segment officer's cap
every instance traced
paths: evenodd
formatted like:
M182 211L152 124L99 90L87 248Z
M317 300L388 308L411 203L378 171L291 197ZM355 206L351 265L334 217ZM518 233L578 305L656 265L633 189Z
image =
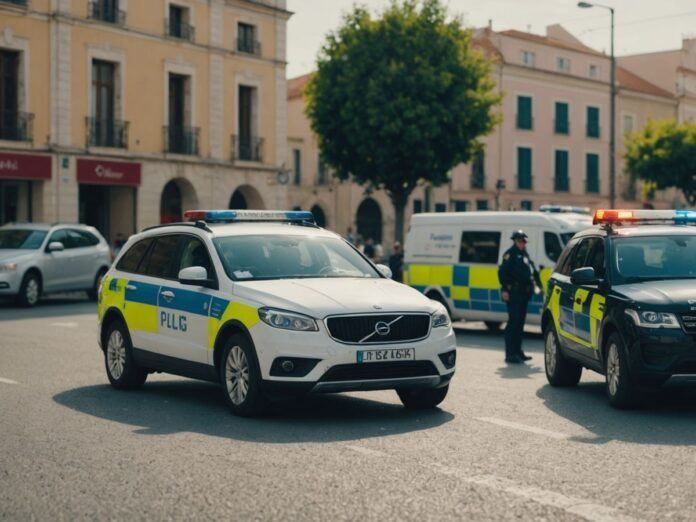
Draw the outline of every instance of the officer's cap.
M520 229L512 233L511 239L516 241L517 240L527 240L528 236L527 235L523 230Z

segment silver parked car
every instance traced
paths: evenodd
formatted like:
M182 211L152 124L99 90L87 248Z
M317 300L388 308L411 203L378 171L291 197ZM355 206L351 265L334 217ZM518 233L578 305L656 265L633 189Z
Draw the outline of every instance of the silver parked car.
M31 307L35 305L42 294L66 291L87 291L90 298L95 300L102 275L108 270L112 260L110 246L95 228L83 225L55 225L28 223L26 224L9 224L0 227L0 296L14 295L19 305Z

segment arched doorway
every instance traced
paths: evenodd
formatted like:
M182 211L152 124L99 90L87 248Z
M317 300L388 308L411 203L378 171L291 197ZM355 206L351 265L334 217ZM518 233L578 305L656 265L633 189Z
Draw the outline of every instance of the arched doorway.
M259 192L253 187L249 185L242 185L235 190L232 195L229 202L228 208L239 210L251 209L256 210L261 210L265 209L265 205Z
M183 221L183 211L195 209L197 205L197 198L194 189L190 182L184 179L178 178L169 181L164 187L162 191L160 205L160 223L164 224L169 223Z
M310 210L314 217L316 224L321 227L325 228L327 224L326 216L322 208L318 205L313 205Z
M373 239L375 243L382 243L382 214L378 204L373 198L367 198L361 202L358 208L356 218L357 233L365 240L369 239Z

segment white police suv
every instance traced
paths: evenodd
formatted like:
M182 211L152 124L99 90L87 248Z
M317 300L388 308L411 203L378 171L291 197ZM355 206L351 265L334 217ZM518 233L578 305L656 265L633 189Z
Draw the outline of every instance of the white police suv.
M142 386L148 374L159 371L221 383L225 399L235 414L252 415L260 413L270 398L292 394L362 390L395 389L406 408L433 408L445 398L455 368L456 342L445 307L409 287L391 280L388 267L373 264L341 237L316 226L310 212L212 210L185 212L189 222L153 227L131 238L102 282L99 297L99 341L104 353L107 376L114 387L126 389Z

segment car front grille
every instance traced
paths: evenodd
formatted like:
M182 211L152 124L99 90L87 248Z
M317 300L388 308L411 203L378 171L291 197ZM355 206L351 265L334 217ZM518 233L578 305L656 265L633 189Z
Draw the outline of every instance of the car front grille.
M399 361L397 362L368 363L356 364L344 364L331 367L322 377L319 381L326 382L376 380L431 376L438 375L437 370L431 361Z
M683 313L680 317L685 331L690 334L696 334L696 312L692 313Z
M327 328L332 338L342 343L357 344L379 344L414 341L427 337L430 328L431 318L429 314L396 314L377 314L329 317L326 321Z

